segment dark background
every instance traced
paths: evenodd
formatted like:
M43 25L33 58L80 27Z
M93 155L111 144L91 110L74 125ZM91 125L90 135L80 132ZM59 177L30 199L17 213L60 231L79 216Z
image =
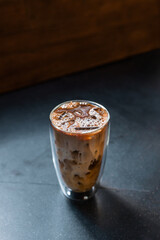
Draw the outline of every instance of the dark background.
M29 0L25 1L17 0L0 0L0 240L126 240L160 240L160 49L160 7L159 0L77 0L44 0ZM109 110L111 117L111 134L106 165L100 187L94 198L83 203L71 202L62 195L55 172L52 161L49 137L49 113L59 103L73 99L84 99L97 102L105 106Z
M19 0L0 0L0 93L1 93L28 86L57 77L98 66L118 60L126 58L126 57L160 48L160 5L159 0L88 0L87 1L81 0L76 1L74 0L44 0L29 0L25 1Z
M160 51L156 50L121 61L99 67L94 69L52 80L45 83L1 95L0 100L0 240L27 240L31 239L48 240L55 239L61 240L66 239L105 240L140 240L160 240L160 118ZM62 102L71 99L88 99L103 104L109 111L111 115L111 135L107 161L100 189L94 198L82 204L75 203L65 198L60 191L52 161L48 131L49 119L49 114L53 107Z

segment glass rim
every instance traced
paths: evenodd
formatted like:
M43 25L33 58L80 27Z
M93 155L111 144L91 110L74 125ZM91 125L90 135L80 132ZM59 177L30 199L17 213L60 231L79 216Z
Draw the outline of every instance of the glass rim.
M102 105L96 102L88 100L80 100L74 99L76 100L68 100L59 104L51 110L50 114L49 115L49 119L52 126L59 131L63 133L65 133L71 135L78 135L76 134L80 135L93 133L98 131L102 129L109 123L110 119L110 114L108 110ZM96 105L100 107L106 111L108 115L108 117L104 125L100 127L97 128L99 129L95 129L88 132L89 131L77 132L79 133L75 132L71 132L65 131L59 128L52 123L51 116L52 112L53 112L62 105L70 102L85 102L92 103L90 104Z

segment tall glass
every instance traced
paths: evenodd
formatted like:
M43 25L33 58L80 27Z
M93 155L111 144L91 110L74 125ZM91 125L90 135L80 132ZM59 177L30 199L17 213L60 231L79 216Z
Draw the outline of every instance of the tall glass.
M109 142L110 122L110 117L109 113L106 108L99 104L91 101L81 100L72 100L72 102L86 102L94 105L103 109L108 113L108 117L103 127L88 132L74 133L70 133L59 129L52 123L51 118L51 113L53 112L63 104L70 102L70 101L65 102L59 105L52 110L50 114L50 138L52 154L53 161L59 183L62 191L64 195L70 199L75 200L86 200L93 197L99 185L100 179L101 179L105 164L107 155L107 147Z

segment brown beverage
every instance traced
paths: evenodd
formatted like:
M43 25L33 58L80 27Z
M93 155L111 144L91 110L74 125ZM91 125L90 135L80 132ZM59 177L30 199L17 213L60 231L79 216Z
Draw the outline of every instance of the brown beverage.
M99 175L100 170L101 166L102 158L105 145L106 133L108 130L108 125L109 115L105 108L101 107L98 105L85 101L70 101L63 104L58 107L51 112L50 117L55 136L55 144L59 165L61 175L67 187L76 192L85 192L90 190L95 184Z

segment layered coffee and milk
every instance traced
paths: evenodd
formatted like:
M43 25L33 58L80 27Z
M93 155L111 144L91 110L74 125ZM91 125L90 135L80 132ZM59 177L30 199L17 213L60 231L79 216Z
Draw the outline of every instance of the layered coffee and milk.
M59 164L60 172L64 182L67 186L67 187L76 192L85 192L89 190L94 186L99 175L103 153L106 142L106 136L108 129L108 118L109 120L108 112L104 108L92 103L85 101L70 101L63 104L58 107L51 112L50 117L52 127L53 127L56 151Z

